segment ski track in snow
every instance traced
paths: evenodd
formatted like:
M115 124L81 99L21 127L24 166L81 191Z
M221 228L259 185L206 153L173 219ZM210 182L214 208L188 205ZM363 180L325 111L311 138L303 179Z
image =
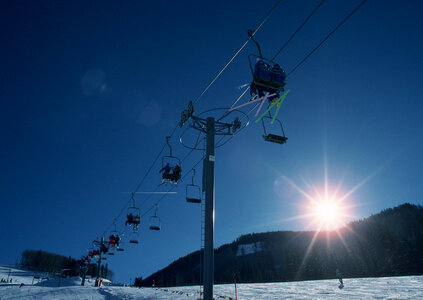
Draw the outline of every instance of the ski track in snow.
M406 276L402 277L344 279L344 289L338 289L338 280L329 280L293 282L271 283L237 284L238 299L363 299L423 299L423 276ZM149 300L156 299L161 300L168 299L172 300L191 299L198 299L198 286L166 288L168 289L137 288L114 286L105 286L98 288L92 286L92 280L87 280L88 286L80 286L80 278L67 278L61 279L61 287L58 287L58 279L49 280L36 285L31 285L32 280L35 273L6 267L0 266L0 278L7 278L10 269L10 275L14 284L0 284L0 300L12 299L69 300L73 299L102 300ZM234 284L214 285L215 299L224 299L218 296L235 297ZM21 282L26 284L19 288Z

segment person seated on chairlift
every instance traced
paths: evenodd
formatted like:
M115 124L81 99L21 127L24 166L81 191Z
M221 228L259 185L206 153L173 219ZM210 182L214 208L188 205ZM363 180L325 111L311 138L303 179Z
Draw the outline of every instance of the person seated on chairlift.
M121 239L120 236L116 235L114 239L114 247L119 248L119 244Z
M138 229L138 227L140 223L140 217L141 216L138 215L134 216L133 220L133 224L135 229Z
M127 219L125 223L125 226L129 226L127 225L132 226L130 225L134 224L134 217L132 213L130 213L127 215Z
M171 178L171 183L177 184L177 183L181 176L181 167L178 165L177 164L174 168Z
M252 98L259 97L263 97L265 93L265 91L261 88L258 87L254 84L257 82L266 84L270 82L272 77L271 69L268 63L264 62L263 60L259 59L255 65L254 67L254 71L253 75L254 79L253 83L250 86L250 94L254 97Z
M171 168L169 163L167 163L160 171L159 173L162 173L163 171L162 178L162 183L168 182L170 175Z
M115 237L113 233L110 237L109 235L109 240L108 247L111 248L109 247L114 247L115 245Z
M280 96L278 91L282 90L286 83L285 81L286 77L284 70L277 64L274 64L272 68L268 63L267 63L260 59L256 64L254 70L254 80L250 87L250 93L253 98L251 99L259 98L264 96L266 92L272 93L276 93L276 95L269 98L270 104L272 104ZM275 90L274 92L266 91L266 90L255 85L255 81L256 82L272 86Z

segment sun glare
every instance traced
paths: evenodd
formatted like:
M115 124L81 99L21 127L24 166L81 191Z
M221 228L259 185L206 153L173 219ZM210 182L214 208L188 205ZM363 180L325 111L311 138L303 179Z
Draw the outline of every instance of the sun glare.
M313 223L317 224L318 230L334 230L344 225L345 223L345 208L340 202L325 196L324 200L318 196L317 199L313 199L310 203L309 211L312 218Z

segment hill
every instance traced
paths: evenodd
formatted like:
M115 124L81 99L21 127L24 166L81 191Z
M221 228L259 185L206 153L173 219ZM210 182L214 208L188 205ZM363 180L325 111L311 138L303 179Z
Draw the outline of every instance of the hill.
M346 280L344 289L338 289L337 280L330 280L252 284L237 284L237 293L238 299L263 299L274 300L283 298L304 299L374 299L389 295L389 299L423 299L423 276L402 276L404 277L376 278L363 278ZM104 286L100 288L93 286L94 280L85 286L80 286L80 278L63 278L59 288L57 279L48 281L38 284L31 284L34 273L10 266L0 265L0 278L11 276L13 283L0 284L0 299L41 300L75 300L100 300L131 299L148 300L152 299L161 300L177 300L198 299L199 286L168 288L136 288L125 286ZM214 285L214 299L234 299L235 293L233 284L227 285ZM25 283L22 287L19 283Z
M238 281L243 283L328 279L335 277L335 271L337 267L342 271L345 277L373 277L423 274L423 207L406 203L397 207L385 210L362 220L352 222L337 231L323 232L305 231L301 232L285 231L259 233L244 235L232 243L223 245L215 250L215 284L233 282L233 273L237 273ZM175 261L165 268L155 273L143 280L143 285L150 287L154 279L156 285L165 286L191 285L200 283L201 263L202 253L197 251Z

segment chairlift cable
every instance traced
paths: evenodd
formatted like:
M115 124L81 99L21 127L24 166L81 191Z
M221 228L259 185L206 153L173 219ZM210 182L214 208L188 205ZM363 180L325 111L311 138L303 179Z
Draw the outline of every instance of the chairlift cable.
M320 7L326 0L322 0L317 6L311 13L303 22L298 28L290 37L278 51L273 57L272 60L274 60L289 43L293 38L302 28L309 20Z
M172 191L175 187L176 186L172 186L159 200L148 209L146 210L144 214L141 215L141 219L142 218L146 215L167 196L168 193ZM195 167L201 162L202 162L205 157L206 156L202 156L202 158L192 167L191 168L188 172L185 172L185 175L180 178L179 182L183 181L184 178L188 176Z
M203 90L200 94L193 102L194 105L207 91L221 75L238 55L245 47L247 44L261 27L262 27L275 10L282 0L278 0L277 2L272 8L259 25L252 33L251 35L244 43L240 48L231 58L221 70L214 78Z
M330 36L334 33L351 17L367 0L363 0L354 10L350 12L350 14L345 17L326 37L306 56L288 73L286 77L290 76L293 72L297 70L297 68L301 66L318 48L320 48L321 45L328 40Z
M256 29L247 40L241 47L232 57L226 64L222 69L209 84L193 102L194 103L198 102L200 99L221 75L232 62L245 47L250 40L265 23L273 13L282 0L278 0ZM164 144L162 148L145 174L135 189L134 193L139 190L156 163L158 159L159 159L167 144ZM117 216L116 219L119 219L127 208L127 207L132 199L131 197L126 203ZM177 130L178 126L176 125L171 133L170 137L172 137ZM110 224L107 228L103 233L103 237L107 231L109 231L113 224ZM160 200L164 198L163 196ZM163 195L166 196L167 194Z
M153 194L155 192L159 189L160 185L157 185L153 192L153 193L152 193L144 199L142 203L138 206L141 207L150 199ZM195 149L191 149L185 156L181 161L181 164L194 150ZM165 195L169 194L170 191L169 191L164 194Z
M326 0L322 0L314 9L311 13L296 30L290 37L276 53L273 57L272 60L274 60L283 50L289 43L294 37L302 28L309 20L320 7ZM241 99L250 88L250 86L248 86L238 98L231 106L232 109Z
M243 127L245 128L242 128L229 137L223 144L219 145L219 147L221 147L223 146L227 143L244 129L247 127ZM260 103L257 103L248 113L239 120L241 121L245 118L258 107ZM222 136L216 144L217 145L226 137L224 136Z
M335 32L355 13L367 0L363 0L357 7L338 24L319 44L302 60L288 73L286 77L290 75L299 67L328 39ZM276 58L292 39L307 22L326 0L322 0L318 5L295 32L291 36L274 56L272 60ZM244 91L238 98L231 106L231 108L235 106L237 102L241 99L250 88L251 87L247 87ZM228 140L224 142L221 146L225 145L230 140L235 136L233 134ZM246 114L248 115L259 105L257 104ZM223 137L218 141L220 142L225 137ZM225 117L225 114L221 117L221 118Z

